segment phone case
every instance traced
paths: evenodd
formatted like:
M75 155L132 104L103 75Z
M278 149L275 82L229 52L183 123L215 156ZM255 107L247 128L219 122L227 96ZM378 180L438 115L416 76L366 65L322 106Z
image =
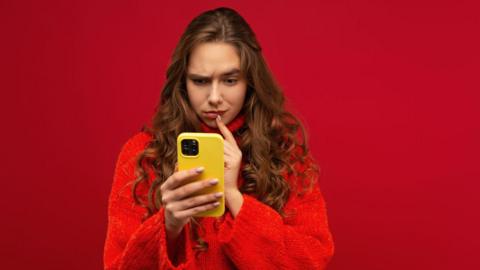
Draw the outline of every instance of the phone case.
M189 182L216 178L220 181L218 184L212 187L208 187L201 191L194 194L195 195L219 192L224 192L224 141L221 135L214 133L203 133L188 132L182 133L177 137L177 147L178 169L181 170L187 170L198 167L203 166L205 170L200 174ZM198 153L194 156L182 154L182 147L181 142L185 139L192 139L198 141ZM223 216L225 209L225 205L224 196L219 199L220 205L214 209L202 212L196 215L198 217L214 217Z

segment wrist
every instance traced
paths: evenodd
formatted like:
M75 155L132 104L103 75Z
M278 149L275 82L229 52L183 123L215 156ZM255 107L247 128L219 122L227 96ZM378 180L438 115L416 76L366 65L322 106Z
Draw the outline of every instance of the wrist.
M182 232L183 226L177 226L168 221L168 219L165 219L165 230L166 234L169 239L176 239L180 234Z
M225 196L237 196L242 195L238 188L232 188L230 189L226 189L224 190Z
M165 226L166 237L168 241L175 241L180 235L182 231L182 229L178 230L179 229L170 229L166 227Z
M240 210L240 209L243 204L243 196L241 192L237 189L232 189L230 190L225 190L225 200L226 206L234 217L236 217L236 216Z

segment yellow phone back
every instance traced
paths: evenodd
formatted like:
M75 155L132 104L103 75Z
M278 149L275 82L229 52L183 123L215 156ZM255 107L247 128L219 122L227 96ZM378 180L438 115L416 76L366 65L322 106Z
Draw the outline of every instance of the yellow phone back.
M195 195L206 194L218 192L224 192L224 141L221 135L214 133L206 133L184 132L177 137L177 147L178 169L181 170L187 170L202 166L204 167L204 171L198 176L191 180L191 182L196 181L217 178L220 182L213 187L209 187L199 192L195 193ZM209 216L212 217L223 216L225 209L224 196L219 199L220 205L214 209L199 213L194 216L203 217ZM192 141L196 141L198 151L192 151L192 144L194 148L196 144ZM186 140L183 145L182 144L182 140ZM182 152L182 147L184 148ZM185 150L187 148L190 150Z

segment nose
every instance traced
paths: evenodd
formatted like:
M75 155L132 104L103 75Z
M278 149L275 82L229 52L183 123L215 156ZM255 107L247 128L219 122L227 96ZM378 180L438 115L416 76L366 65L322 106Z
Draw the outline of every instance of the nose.
M218 81L214 81L211 85L212 85L212 87L209 94L208 99L209 104L213 106L216 106L222 103L223 100L219 86L219 82Z

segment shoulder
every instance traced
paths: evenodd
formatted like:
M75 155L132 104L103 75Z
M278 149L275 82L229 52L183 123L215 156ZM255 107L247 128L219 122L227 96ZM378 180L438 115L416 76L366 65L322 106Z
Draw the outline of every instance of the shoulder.
M144 150L147 144L151 141L152 137L153 136L149 133L141 131L135 134L128 138L121 148L117 163L119 165L127 164L134 160L140 152Z
M118 193L119 189L124 187L126 184L135 179L135 174L136 162L138 157L142 152L150 141L152 136L147 133L143 132L138 132L130 137L124 142L117 159L115 167L114 178L114 182L112 190L112 194Z
M111 210L115 208L129 209L133 209L132 203L133 199L131 193L131 184L137 179L135 174L137 158L142 153L152 137L152 136L144 132L137 132L131 136L124 142L122 146L116 162L112 185L109 202Z
M138 132L131 136L125 143L123 147L124 148L131 148L133 149L138 148L142 148L152 139L152 135L149 133L145 132L141 131L143 132Z

